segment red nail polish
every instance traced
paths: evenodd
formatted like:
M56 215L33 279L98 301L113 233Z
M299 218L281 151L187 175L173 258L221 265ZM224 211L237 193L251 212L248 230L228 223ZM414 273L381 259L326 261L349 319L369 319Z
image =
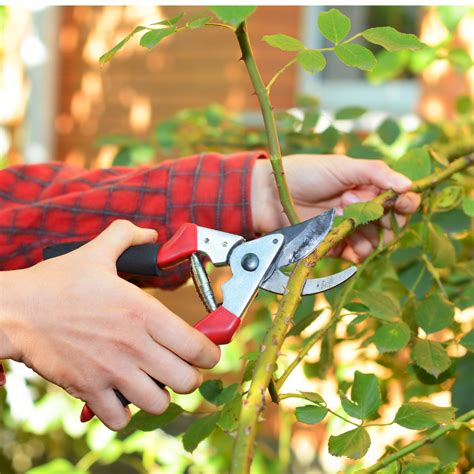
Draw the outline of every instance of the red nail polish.
M5 385L6 381L6 375L4 367L2 363L0 361L0 387L4 385Z

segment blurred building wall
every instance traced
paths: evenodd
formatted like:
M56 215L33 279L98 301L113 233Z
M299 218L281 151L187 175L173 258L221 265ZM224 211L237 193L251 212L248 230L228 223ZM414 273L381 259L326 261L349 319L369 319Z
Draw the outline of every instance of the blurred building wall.
M183 11L191 15L204 11L197 7L123 7L117 6L97 7L77 6L61 8L59 44L60 52L58 104L55 125L57 136L57 159L81 165L89 163L98 155L94 143L97 138L106 134L119 133L142 135L149 133L153 124L183 108L203 106L215 101L235 111L259 109L239 53L237 42L231 33L223 28L209 28L172 35L151 51L138 46L138 34L104 67L99 67L98 58L138 25L169 18ZM249 30L264 80L268 81L277 70L288 61L288 54L273 50L259 39L265 34L284 33L295 36L299 35L301 7L261 7L249 20ZM279 109L293 106L296 90L296 68L291 68L272 90L273 105Z

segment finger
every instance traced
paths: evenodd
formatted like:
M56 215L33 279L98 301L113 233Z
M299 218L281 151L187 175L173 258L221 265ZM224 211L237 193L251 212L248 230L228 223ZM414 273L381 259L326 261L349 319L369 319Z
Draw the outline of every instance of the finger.
M377 193L373 191L363 190L349 190L351 191L344 192L341 197L342 206L345 207L351 204L362 202L369 201L373 199L377 196Z
M126 377L118 373L113 381L117 390L119 390L125 398L138 407L150 414L158 415L164 412L167 408L170 402L170 398L169 394L166 390L159 387L156 382L145 373L139 369L127 371Z
M87 400L87 405L98 418L110 429L114 431L118 431L124 428L130 420L131 416L130 410L126 407L123 406L112 389L106 389L93 396Z
M359 258L353 249L350 245L347 245L344 249L341 255L342 258L356 264L360 263L360 259Z
M348 240L353 250L357 256L360 261L368 257L373 251L375 247L372 244L372 243L359 232L357 231L348 238Z
M358 230L367 240L369 240L373 247L374 248L378 247L379 239L379 226L373 223L369 223L369 224L359 227Z
M217 364L220 358L220 348L209 339L197 330L192 327L150 295L144 293L136 287L142 296L141 302L143 314L146 314L146 327L147 331L153 339L161 345L196 367L205 368L212 368Z
M384 233L384 245L388 244L389 242L393 240L394 236L394 232L390 230L385 230Z
M101 258L111 259L115 262L122 253L131 246L156 242L157 238L157 234L156 230L150 229L144 229L136 226L130 222L125 220L116 220L106 229L94 239L82 248L94 252Z
M391 188L399 193L407 191L411 185L411 180L405 176L392 170L386 163L380 160L371 160L358 159L351 160L340 178L345 179L348 185L374 185L381 189L387 189Z
M421 201L421 196L418 194L412 192L408 192L398 197L396 201L394 206L396 210L400 213L405 214L411 214L415 212L419 206Z
M201 373L196 369L173 353L161 346L157 345L155 341L149 337L149 341L145 341L141 344L142 349L139 355L140 359L139 364L140 368L146 373L155 379L163 383L177 393L185 394L190 393L197 389L202 383L203 378Z
M387 213L380 219L380 223L383 228L388 230L392 229L392 224L391 220L390 215L391 214ZM402 227L406 224L407 220L407 216L398 213L394 213L394 216L398 226Z

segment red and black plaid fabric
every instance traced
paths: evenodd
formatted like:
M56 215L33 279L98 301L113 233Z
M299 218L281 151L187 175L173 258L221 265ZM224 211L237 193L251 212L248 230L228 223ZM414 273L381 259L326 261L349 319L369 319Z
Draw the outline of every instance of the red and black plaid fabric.
M115 219L127 219L139 226L157 229L159 242L167 241L182 223L188 222L241 235L247 238L253 237L252 220L250 204L250 180L254 159L265 156L260 152L234 154L226 157L213 153L207 153L182 159L164 162L157 166L136 168L114 167L109 169L89 171L57 163L11 167L0 171L0 271L28 267L42 260L42 249L51 244L76 240L87 240L96 236ZM181 265L166 272L165 277L158 278L152 283L164 288L176 287L188 278L188 265Z

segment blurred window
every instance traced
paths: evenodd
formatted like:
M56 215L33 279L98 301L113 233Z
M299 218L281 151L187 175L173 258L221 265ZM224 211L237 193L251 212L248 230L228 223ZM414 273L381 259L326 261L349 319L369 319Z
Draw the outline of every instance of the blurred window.
M327 61L327 68L314 76L299 70L298 89L300 94L317 96L321 102L321 107L326 110L331 111L350 105L359 105L375 111L382 111L393 114L402 115L415 111L418 100L419 92L416 80L408 73L398 79L375 85L370 83L365 76L365 72L345 66L333 53L325 54ZM421 14L421 8L416 6L338 6L337 8L351 19L351 31L347 37L369 28L379 26L391 26L404 33L418 33L419 18ZM321 6L307 6L301 9L303 13L302 24L302 36L305 44L312 48L321 48L334 46L319 33L317 26L317 19L320 12L332 8ZM357 38L356 42L361 43L376 53L382 49Z

